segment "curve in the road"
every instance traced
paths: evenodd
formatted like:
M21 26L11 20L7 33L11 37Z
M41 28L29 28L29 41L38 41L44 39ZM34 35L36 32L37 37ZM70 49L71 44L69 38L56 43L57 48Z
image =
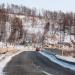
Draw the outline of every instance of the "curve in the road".
M75 75L72 71L69 71L58 65L52 62L45 57L40 54L39 52L33 51L26 51L22 53L21 53L18 55L12 58L12 60L8 63L4 69L4 71L2 71L6 74L4 75L47 75L47 73L53 75Z

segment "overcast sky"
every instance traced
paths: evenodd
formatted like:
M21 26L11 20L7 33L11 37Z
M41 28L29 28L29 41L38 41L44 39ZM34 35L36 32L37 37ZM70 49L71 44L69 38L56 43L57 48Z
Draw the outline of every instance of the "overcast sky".
M22 5L26 6L30 8L34 7L38 9L44 9L55 10L59 11L58 10L66 11L70 11L71 13L71 11L75 12L75 0L0 0L0 4L4 3L7 4L7 3L10 4Z

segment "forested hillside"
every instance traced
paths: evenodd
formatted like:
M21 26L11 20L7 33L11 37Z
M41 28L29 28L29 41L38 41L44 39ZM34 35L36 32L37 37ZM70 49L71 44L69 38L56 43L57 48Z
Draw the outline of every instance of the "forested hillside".
M53 43L48 41L55 40L55 41L57 40L56 44L57 43L65 40L65 36L68 36L69 35L71 41L74 41L75 39L75 13L69 12L70 13L66 12L66 13L59 11L60 12L55 11L43 10L39 10L35 8L30 9L30 8L23 6L14 5L14 4L9 5L5 6L4 4L0 5L0 41L5 42L13 43L18 44L25 44L29 42L30 43L39 44L43 44L48 43L46 42ZM72 35L72 39L71 37Z

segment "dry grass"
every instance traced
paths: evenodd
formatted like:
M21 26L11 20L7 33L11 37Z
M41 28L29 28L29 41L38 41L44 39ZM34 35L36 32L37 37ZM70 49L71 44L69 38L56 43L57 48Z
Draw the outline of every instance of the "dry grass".
M0 48L0 54L5 54L7 52L13 52L13 54L16 50L17 52L17 49L13 47L8 47L10 48Z

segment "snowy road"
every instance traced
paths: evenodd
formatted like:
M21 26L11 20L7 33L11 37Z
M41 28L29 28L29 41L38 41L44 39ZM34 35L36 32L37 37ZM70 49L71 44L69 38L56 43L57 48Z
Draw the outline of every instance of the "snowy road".
M14 75L12 74L17 75L75 75L75 73L71 72L73 71L67 70L64 68L52 62L45 57L41 54L39 52L31 51L26 51L22 53L12 58L12 59L6 66L3 71L4 75Z

